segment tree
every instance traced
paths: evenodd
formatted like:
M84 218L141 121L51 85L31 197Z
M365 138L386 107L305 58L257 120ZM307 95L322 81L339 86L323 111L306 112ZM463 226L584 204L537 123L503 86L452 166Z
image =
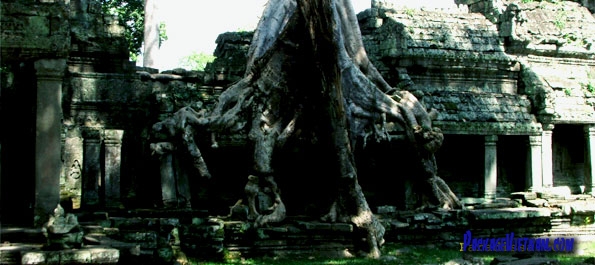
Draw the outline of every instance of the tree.
M127 41L131 60L135 61L141 52L145 36L144 29L145 31L145 19L144 0L101 0L103 11L104 14L117 17L125 28L125 37ZM166 32L166 25L162 21L157 24L158 30L156 31L158 38L158 47L160 47L162 43L168 39Z
M354 157L355 143L364 136L387 137L374 126L389 121L397 122L406 134L409 142L414 146L428 184L425 189L435 204L445 208L457 208L461 206L457 198L440 178L436 176L437 168L433 153L440 147L443 137L439 129L432 127L431 116L417 99L409 92L396 90L387 83L369 60L363 45L357 19L349 0L269 0L254 35L249 52L245 76L222 93L213 109L196 111L189 106L180 110L171 118L156 124L153 129L180 136L199 173L206 177L210 176L208 168L195 141L197 133L204 131L219 134L247 131L253 145L254 172L265 181L258 183L269 190L274 201L272 213L260 215L254 222L258 226L277 222L285 218L285 209L276 180L273 159L277 151L292 137L308 132L310 137L319 139L319 148L325 148L334 159L329 165L334 191L329 191L334 197L328 213L321 218L332 223L338 221L352 223L356 228L356 233L361 233L365 245L360 247L372 257L378 257L380 253L379 247L383 242L384 228L370 209L358 180L357 167Z
M143 0L101 0L103 10L104 14L114 16L125 26L125 37L128 43L128 49L130 53L130 57L134 60L140 54L142 45L144 38L144 4Z
M205 54L207 53L193 51L190 55L183 57L180 62L181 66L186 67L187 67L192 70L203 71L204 71L207 64L213 62L215 58L215 56L211 54Z
M156 0L144 0L145 4L144 5L145 16L144 17L144 36L143 67L154 67L155 65L156 54L159 47L159 25L155 17L156 11Z

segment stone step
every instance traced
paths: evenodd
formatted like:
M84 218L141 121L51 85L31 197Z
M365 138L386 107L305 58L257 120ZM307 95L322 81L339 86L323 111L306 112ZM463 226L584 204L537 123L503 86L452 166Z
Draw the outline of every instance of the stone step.
M94 247L88 248L63 250L49 251L36 250L38 251L22 251L21 264L27 265L40 264L117 264L120 256L120 251L114 248Z
M3 243L8 242L29 243L33 243L33 244L37 243L42 244L46 242L46 239L42 232L40 228L16 227L2 227L0 230L0 237Z
M506 220L521 219L532 218L551 217L551 210L544 208L536 208L520 207L518 208L511 208L489 209L481 209L475 210L470 212L471 216L476 220Z
M8 243L3 243L0 247L0 264L12 265L13 264L21 264L21 252L26 251L33 251L40 250L43 245L41 244Z

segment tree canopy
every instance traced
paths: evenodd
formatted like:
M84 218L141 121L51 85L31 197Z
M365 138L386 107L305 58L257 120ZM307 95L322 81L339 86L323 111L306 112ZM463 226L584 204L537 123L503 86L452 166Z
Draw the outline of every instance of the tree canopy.
M144 21L145 17L144 6L144 0L101 0L103 12L106 15L114 16L125 26L125 37L127 41L131 59L135 60L138 55L142 53L142 47L144 39ZM159 22L159 46L168 39L166 31L166 26L163 22Z
M141 49L144 37L144 0L101 0L103 10L104 14L117 17L125 28L125 37L128 43L128 49L131 55L131 58L135 58L141 53Z

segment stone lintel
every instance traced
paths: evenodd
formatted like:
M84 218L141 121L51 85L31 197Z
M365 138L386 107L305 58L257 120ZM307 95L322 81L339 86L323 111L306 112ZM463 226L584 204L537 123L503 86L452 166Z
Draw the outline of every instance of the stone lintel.
M443 121L434 121L433 123L434 127L439 127L444 134L471 135L494 135L492 134L501 135L541 135L542 129L541 124L537 123L505 122L467 122Z

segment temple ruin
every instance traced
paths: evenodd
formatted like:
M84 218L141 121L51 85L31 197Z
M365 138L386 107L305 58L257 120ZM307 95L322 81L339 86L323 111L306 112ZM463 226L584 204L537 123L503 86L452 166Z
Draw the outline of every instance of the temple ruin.
M223 32L217 40L216 59L204 72L176 69L162 71L134 66L129 60L122 27L116 19L103 15L98 0L49 0L5 1L1 3L1 111L0 160L2 241L11 241L33 233L24 230L12 233L4 228L9 226L42 227L60 203L67 213L75 212L86 235L98 234L116 240L97 243L108 253L89 262L118 263L118 258L137 257L172 248L162 238L175 238L174 246L216 256L223 248L241 253L260 254L267 249L322 252L353 245L348 235L354 228L348 223L325 223L301 218L320 214L321 188L294 180L301 177L308 181L305 169L286 173L291 177L278 180L288 209L297 219L281 226L262 228L257 236L245 238L246 223L218 217L231 216L230 207L243 198L247 175L252 166L246 146L247 134L218 135L215 143L209 134L197 140L212 175L204 177L189 165L193 162L167 143L180 140L154 133L153 126L185 107L210 108L224 90L242 77L253 32ZM456 0L457 10L410 9L394 1L373 0L371 8L357 14L367 54L390 85L411 92L428 108L438 111L433 124L444 132L443 145L436 154L439 174L466 206L462 210L423 213L413 211L420 199L414 187L419 173L407 151L409 147L398 130L389 131L390 141L368 141L356 158L361 165L359 179L371 207L387 226L386 240L436 240L455 246L469 223L476 234L498 235L514 227L497 221L515 219L523 233L541 235L560 233L587 235L595 232L593 198L595 187L595 71L595 1L528 1ZM15 264L29 260L46 260L50 257L0 247L0 263ZM312 243L311 234L331 235L336 241L311 247L287 247L289 238ZM285 157L298 163L306 159L288 152ZM275 245L266 239L280 237L286 242ZM246 247L254 242L262 242L262 249ZM272 203L261 196L260 204ZM323 235L314 242L327 242ZM34 234L29 240L40 241ZM496 210L506 208L506 215ZM304 197L303 189L312 193Z

